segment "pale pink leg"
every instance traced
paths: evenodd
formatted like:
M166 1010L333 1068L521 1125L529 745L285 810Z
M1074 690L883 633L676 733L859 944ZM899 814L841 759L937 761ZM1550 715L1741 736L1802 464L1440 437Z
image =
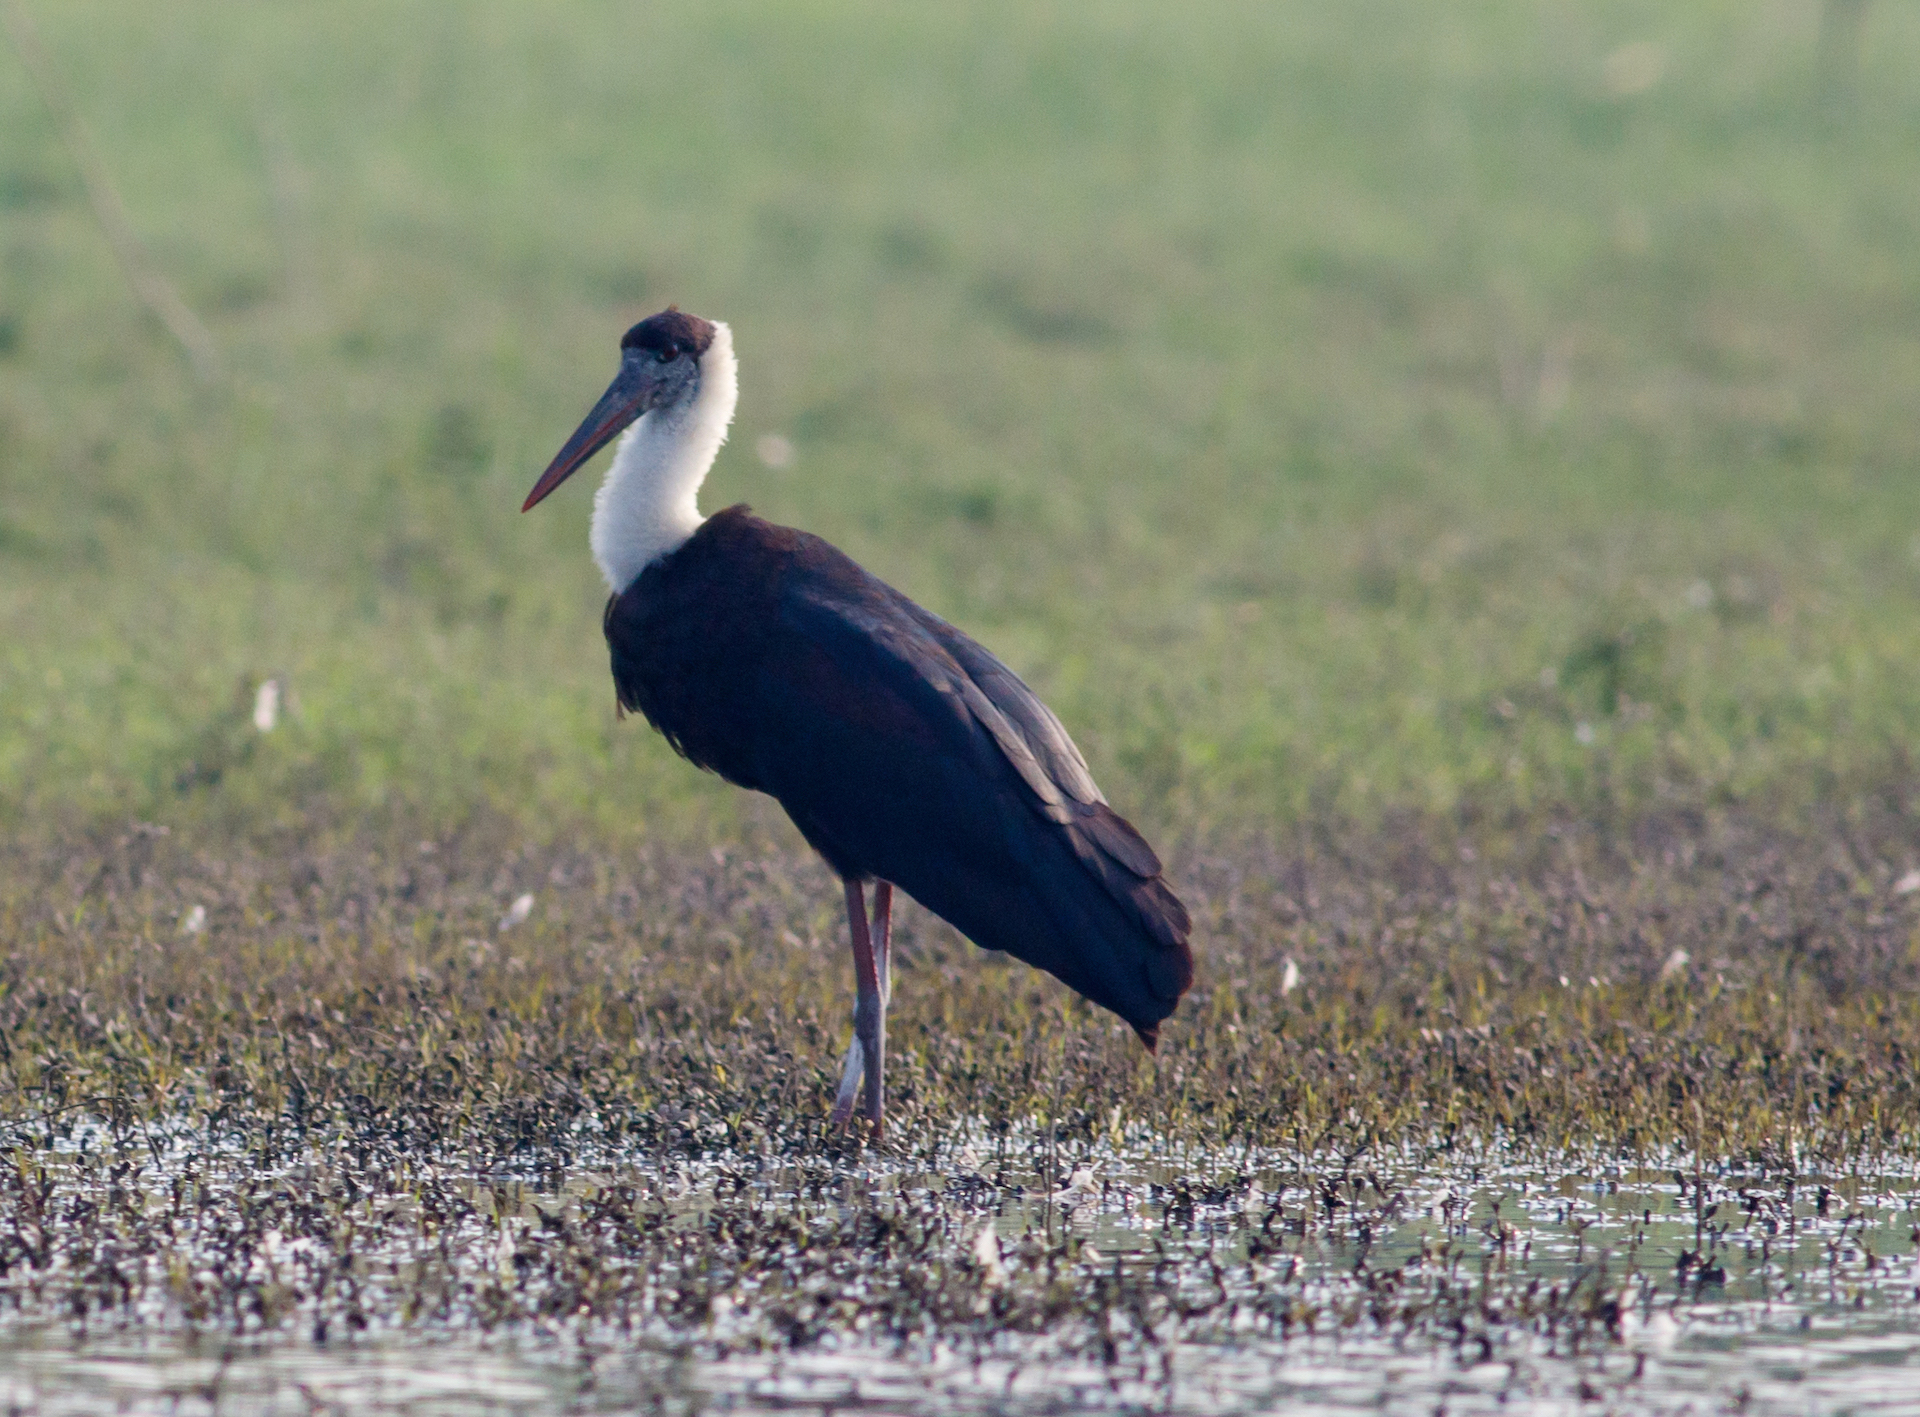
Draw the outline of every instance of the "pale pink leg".
M893 895L892 882L881 880L875 883L870 934L874 948L883 1011L890 1006L891 992L890 965L891 906Z
M868 922L863 890L859 882L846 882L847 906L855 959L857 990L854 1037L848 1049L830 1121L842 1128L850 1122L855 1100L864 1078L864 1109L877 1137L884 1128L885 1011L890 998L890 942L891 882L876 882L871 927Z

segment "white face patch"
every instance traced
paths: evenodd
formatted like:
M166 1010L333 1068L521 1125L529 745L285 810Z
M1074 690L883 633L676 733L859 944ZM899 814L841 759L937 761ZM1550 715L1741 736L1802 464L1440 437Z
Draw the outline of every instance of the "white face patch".
M595 498L590 537L592 551L611 589L619 594L651 563L681 546L702 523L696 495L727 435L737 401L737 366L728 325L715 322L713 340L699 360L699 385L690 401L649 411L621 436L607 474Z

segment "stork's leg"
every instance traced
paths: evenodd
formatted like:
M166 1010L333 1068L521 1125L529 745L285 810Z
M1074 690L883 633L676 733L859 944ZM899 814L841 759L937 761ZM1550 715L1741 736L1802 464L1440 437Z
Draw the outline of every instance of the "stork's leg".
M846 882L847 907L856 965L857 997L855 1015L855 1037L849 1045L831 1119L839 1127L849 1122L864 1077L864 1110L878 1136L884 1125L885 1012L890 996L890 916L892 885L884 880L876 884L872 922L869 928L863 890L857 881Z
M870 1045L864 1050L867 1056L865 1099L867 1115L877 1137L884 1128L884 1082L886 1039L886 1016L891 997L890 953L892 884L880 879L875 884L869 936L875 959L875 980L878 996L877 1018Z
M879 880L875 884L870 935L875 953L883 1014L890 1005L891 993L890 959L891 911L893 888L891 881Z
M890 1005L890 912L893 886L885 880L876 882L869 935L873 946L882 1012ZM843 1063L843 1071L836 1097L834 1117L842 1126L849 1119L864 1075L864 1047L857 1034L849 1043Z
M868 932L862 887L857 881L847 880L844 884L851 936L855 955L857 995L855 1015L855 1033L849 1044L843 1064L842 1076L830 1118L833 1125L843 1128L850 1122L864 1072L864 1046L860 1021L866 994L866 969L862 966L863 946L870 957L870 936Z
M849 1043L843 1062L843 1069L830 1119L834 1126L844 1128L850 1121L863 1076L863 1045L857 1034Z

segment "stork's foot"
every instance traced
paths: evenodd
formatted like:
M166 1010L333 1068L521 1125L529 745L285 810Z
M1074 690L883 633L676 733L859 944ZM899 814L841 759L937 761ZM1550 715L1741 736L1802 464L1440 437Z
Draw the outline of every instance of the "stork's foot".
M863 995L856 1008L855 1034L843 1062L842 1075L829 1121L843 1132L850 1127L857 1108L870 1124L872 1137L877 1140L884 1132L884 1103L882 1089L873 1081L884 1076L884 1022L875 996ZM878 1055L879 1066L869 1068L867 1058Z
M857 1037L850 1042L843 1064L842 1075L830 1117L831 1125L843 1131L850 1127L863 1075L863 1053L861 1041Z

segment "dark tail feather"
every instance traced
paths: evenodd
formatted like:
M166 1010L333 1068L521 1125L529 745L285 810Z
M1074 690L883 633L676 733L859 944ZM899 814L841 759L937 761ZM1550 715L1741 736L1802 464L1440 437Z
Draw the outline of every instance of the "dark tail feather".
M1022 801L1006 803L1003 821L1012 855L984 860L954 854L933 865L915 853L897 858L885 873L896 885L984 948L1005 952L1051 974L1082 995L1126 1020L1150 1050L1157 1046L1159 1028L1191 985L1194 973L1189 914L1159 874L1133 869L1155 859L1139 834L1103 804L1068 824L1047 820ZM1103 849L1107 839L1121 843L1118 852Z
M1101 803L1086 821L1051 829L1059 860L1039 884L1040 904L1053 927L1054 958L1030 960L1128 1021L1150 1051L1157 1047L1159 1024L1172 1013L1192 982L1195 967L1188 940L1192 925L1188 912L1157 871L1158 861L1131 826ZM1143 856L1157 867L1151 874L1138 870ZM1125 843L1119 852L1106 849L1115 840Z
M1190 915L1162 878L1158 859L1132 826L1101 802L1081 820L1063 829L1075 856L1120 916L1122 938L1143 933L1148 938L1120 946L1124 952L1138 955L1149 995L1165 1004L1165 1011L1150 1019L1123 1013L1152 1047L1144 1029L1169 1014L1191 984L1195 967L1188 942L1191 929ZM1110 928L1099 933L1115 945L1121 945ZM1106 912L1090 911L1097 918ZM1150 861L1152 870L1141 869Z

